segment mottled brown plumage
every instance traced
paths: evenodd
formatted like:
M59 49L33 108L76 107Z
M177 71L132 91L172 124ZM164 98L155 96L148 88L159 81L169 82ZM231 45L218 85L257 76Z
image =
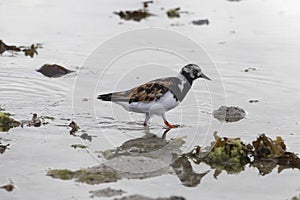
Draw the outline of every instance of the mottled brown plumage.
M129 90L125 91L101 95L101 99L103 100L114 101L125 101L130 103L135 102L143 102L148 103L154 100L157 100L166 93L166 92L171 91L176 99L178 99L177 97L179 93L177 85L179 84L179 79L175 77L169 77L167 78L157 79L144 84Z
M154 100L156 100L160 98L162 96L168 91L171 84L171 82L161 79L157 81L152 81L135 88L131 90L131 91L129 94L129 103L134 102L146 102L148 103Z

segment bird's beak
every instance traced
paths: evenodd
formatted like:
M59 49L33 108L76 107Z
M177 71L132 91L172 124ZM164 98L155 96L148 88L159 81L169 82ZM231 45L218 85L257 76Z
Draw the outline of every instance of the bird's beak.
M198 77L203 78L208 80L212 80L210 78L203 73L200 73L202 74Z

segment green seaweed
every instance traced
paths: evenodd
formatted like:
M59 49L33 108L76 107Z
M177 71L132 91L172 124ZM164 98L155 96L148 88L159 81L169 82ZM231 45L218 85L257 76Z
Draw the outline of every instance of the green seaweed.
M74 178L75 178L75 172L67 169L56 169L52 170L49 170L47 174L47 175L52 177L55 178L65 180L70 180Z
M179 18L180 16L180 7L174 9L170 9L166 12L168 17L171 18Z
M300 200L300 195L298 196L294 196L290 199L293 200Z
M107 182L114 182L119 179L115 170L109 168L102 167L101 169L97 170L93 170L92 168L88 169L82 169L74 171L73 171L66 169L58 169L48 170L47 175L52 177L53 178L64 180L68 180L75 179L77 183L78 182L90 184L92 185Z
M88 148L88 146L80 144L72 144L71 147L73 147L74 149L81 148L79 149L84 149Z
M12 118L11 118L9 113L6 113L0 112L0 132L8 132L11 128L18 127L20 124L21 123L17 121Z
M211 168L218 170L224 170L228 172L226 173L232 174L239 173L239 172L244 170L245 166L250 160L248 156L249 149L247 147L240 139L241 138L231 138L233 139L226 138L222 138L215 136L216 137L216 141L212 143L212 148L207 155L203 160L206 163L211 166Z

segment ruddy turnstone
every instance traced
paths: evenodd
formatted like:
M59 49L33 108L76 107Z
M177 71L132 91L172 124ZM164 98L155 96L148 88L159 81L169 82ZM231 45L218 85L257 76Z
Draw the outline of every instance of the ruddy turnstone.
M146 117L145 116L144 126L146 126L149 120L151 115L158 115L162 116L164 122L169 128L173 128L178 127L169 123L166 118L166 112L176 107L184 98L190 89L192 85L193 81L199 78L203 78L208 80L212 80L204 74L201 70L199 66L195 64L188 64L182 68L177 77L171 77L156 79L148 82L139 86L126 91L117 92L99 95L98 99L105 101L111 101L121 106L129 111L140 113L145 113Z

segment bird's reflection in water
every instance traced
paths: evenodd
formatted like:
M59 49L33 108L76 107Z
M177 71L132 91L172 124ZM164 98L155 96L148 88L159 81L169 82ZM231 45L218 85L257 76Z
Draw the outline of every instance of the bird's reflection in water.
M181 153L180 147L185 143L184 138L176 138L168 140L166 138L167 133L172 129L166 129L161 136L151 133L149 128L145 128L145 134L143 137L132 139L126 141L120 146L113 150L107 150L104 154L105 158L110 159L121 156L142 156L154 158L164 160L164 161L172 159L172 153ZM164 155L167 157L160 157Z
M185 142L183 138L173 138L168 140L166 136L173 129L167 129L163 131L161 136L151 133L149 129L145 127L145 135L142 137L129 140L125 141L122 145L113 150L108 150L104 152L105 158L109 160L122 156L134 157L135 156L140 158L141 156L165 162L167 167L169 165L170 168L169 173L177 176L184 186L190 187L194 187L200 184L201 179L209 172L199 173L194 172L193 168L187 156L182 156L182 152L180 149Z
M190 187L194 187L200 184L201 179L210 171L207 171L203 173L197 173L194 171L192 166L190 162L186 156L181 156L179 157L173 161L170 166L172 167L175 172L177 176L180 180L184 186Z

